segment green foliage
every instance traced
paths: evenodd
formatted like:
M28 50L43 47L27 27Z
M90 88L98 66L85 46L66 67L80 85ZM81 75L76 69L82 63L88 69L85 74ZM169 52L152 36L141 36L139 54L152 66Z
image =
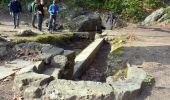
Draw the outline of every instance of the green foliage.
M140 0L124 0L123 4L123 8L125 9L123 9L121 14L123 19L129 20L130 19L134 21L132 22L137 22L143 20L144 18L144 12L142 8L142 4Z
M165 12L167 15L165 19L165 20L170 19L170 7L167 7L165 10Z
M91 8L101 8L103 6L104 0L77 0L76 4L77 3L79 5L85 6Z
M121 36L116 36L113 41L112 44L113 45L112 48L112 53L113 55L117 55L122 54L123 46L123 45L125 42L123 37Z
M155 9L161 7L165 5L165 0L78 0L76 1L80 4L86 5L84 6L87 7L103 9L103 8L106 9L113 11L113 12L118 14L121 15L121 19L122 18L129 21L137 22L143 20L145 17L145 13L146 9Z
M153 76L149 75L148 74L144 81L146 84L150 86L153 85L154 81L154 80Z
M121 13L123 9L123 5L122 4L123 0L107 0L106 2L105 0L104 8L111 10L116 13L121 14Z
M143 5L145 9L156 9L157 8L165 5L165 0L144 0Z
M0 2L0 6L1 6L6 9L8 8L8 2L9 4L8 0L1 0Z
M63 44L69 42L69 41L73 36L74 35L69 33L67 34L51 34L39 35L35 37L28 37L20 39L17 39L12 42L15 44L17 44L27 42L36 42L48 44L54 44L52 45L59 44Z
M8 5L10 0L0 0L0 6L5 10L9 9L8 8ZM27 4L33 1L34 0L20 0L21 2L22 7L23 9L27 9Z

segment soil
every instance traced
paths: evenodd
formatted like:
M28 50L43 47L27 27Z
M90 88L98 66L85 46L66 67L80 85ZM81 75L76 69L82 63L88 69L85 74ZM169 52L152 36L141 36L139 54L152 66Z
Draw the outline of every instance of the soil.
M169 79L170 73L170 25L166 25L166 26L163 25L147 27L139 27L136 25L129 25L128 27L120 29L116 29L111 32L110 31L110 35L115 34L125 34L123 35L129 34L136 38L132 39L134 40L129 40L125 46L124 50L125 52L124 57L126 61L127 62L128 62L132 65L136 65L144 69L148 74L153 76L155 80L155 84L151 87L152 86L147 86L142 90L140 95L136 98L133 99L136 100L169 100L170 94L170 77ZM21 24L19 29L13 29L12 20L13 19L9 16L3 16L3 14L1 14L0 19L0 24L1 22L0 29L0 33L1 35L10 39L15 38L14 36L15 32L25 28L32 29L30 26L26 25L28 21L27 20L25 24L24 22L24 18L22 19L23 23L24 24ZM101 81L101 77L102 75L101 71L105 70L105 67L106 63L105 59L107 59L107 55L110 48L105 45L101 48L101 49L100 53L99 53L97 58L91 66L98 67L95 69L88 69L90 70L86 72L87 75L90 74L97 74L93 77L97 77L95 81ZM12 79L8 81L0 81L0 100L12 100L13 96L12 87L13 82ZM92 80L89 76L81 79L88 80ZM94 73L94 70L97 70L96 73Z
M157 25L150 27L144 27L132 26L132 25L122 29L117 29L113 31L114 34L118 34L122 33L127 35L128 34L136 38L132 40L127 42L124 49L125 54L123 55L126 61L127 63L128 61L131 65L135 65L140 67L144 69L147 73L148 74L153 76L155 80L155 84L152 85L154 86L145 86L142 90L140 95L136 98L133 99L136 100L169 100L170 92L170 77L169 79L170 73L170 27L169 28L170 25L162 26L155 26Z
M13 85L13 76L10 76L5 79L0 81L0 100L13 100L14 94L12 87Z
M111 47L112 46L108 43L104 43L102 47L100 49L97 55L95 60L94 61L90 67L89 65L89 68L82 76L81 80L89 81L93 81L104 82L106 81L105 74L105 72L107 68L107 57L109 56L106 56L110 53Z
M170 73L170 29L169 25L158 25L147 27L143 27L135 25L129 25L128 27L120 29L115 29L108 34L111 39L113 35L120 34L124 35L126 38L127 43L125 45L124 49L123 62L126 62L144 69L147 73L149 75L153 76L155 81L152 86L147 85L143 87L142 91L138 97L134 98L134 100L169 100L170 92L170 77L169 79ZM84 80L97 81L101 81L102 77L102 75L105 71L106 70L107 52L109 51L108 47L104 45L101 49L90 69L83 75L82 79Z

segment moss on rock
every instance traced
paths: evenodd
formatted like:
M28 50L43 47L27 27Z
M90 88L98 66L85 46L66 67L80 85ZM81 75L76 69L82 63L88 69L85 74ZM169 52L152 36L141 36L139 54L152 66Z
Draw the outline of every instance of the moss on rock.
M25 37L13 40L13 43L16 44L28 42L35 42L47 44L63 44L67 42L69 42L69 41L73 36L73 34L72 33L69 33L65 34L47 34L39 35L32 37Z

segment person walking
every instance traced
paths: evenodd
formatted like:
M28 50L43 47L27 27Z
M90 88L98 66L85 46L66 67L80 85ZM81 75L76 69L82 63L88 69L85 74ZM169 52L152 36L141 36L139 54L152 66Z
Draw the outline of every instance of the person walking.
M43 8L44 2L45 1L41 0L37 7L37 16L38 26L38 30L41 31L42 31L42 25L44 14L44 9Z
M35 22L37 15L37 9L39 1L40 0L34 0L34 3L33 1L31 5L32 9L32 27L34 28L38 28L35 26Z
M49 23L48 27L48 31L53 30L54 30L54 28L56 24L57 16L58 11L59 13L59 7L56 3L56 0L53 0L53 4L51 4L48 11L50 14Z
M16 27L19 27L19 22L20 14L22 11L22 9L20 1L16 0L12 0L9 5L10 15L12 15L14 23L14 29L16 29Z

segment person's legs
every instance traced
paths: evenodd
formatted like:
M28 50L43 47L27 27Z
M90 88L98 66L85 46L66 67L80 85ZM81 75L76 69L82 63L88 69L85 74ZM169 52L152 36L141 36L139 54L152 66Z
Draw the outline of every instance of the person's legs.
M43 16L41 15L37 15L38 26L38 30L41 31L42 31L42 26Z
M16 13L13 13L13 18L14 26L14 30L16 27Z
M49 23L48 28L49 31L52 27L52 24L53 18L51 14L49 20L49 21L48 25Z
M36 28L35 24L36 14L32 14L32 27Z
M17 21L16 26L19 27L19 22L20 14L18 13L16 13L16 23Z
M56 28L56 18L57 20L56 16L53 16L53 32Z

